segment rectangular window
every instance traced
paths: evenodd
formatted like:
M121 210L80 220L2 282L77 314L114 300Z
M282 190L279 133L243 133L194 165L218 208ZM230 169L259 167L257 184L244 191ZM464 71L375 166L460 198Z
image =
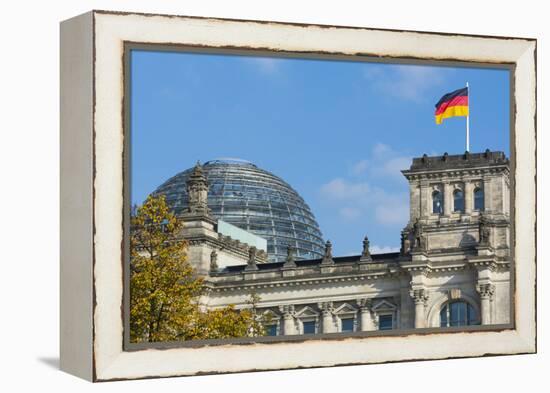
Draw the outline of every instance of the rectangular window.
M315 328L315 321L304 321L303 324L303 334L314 334L316 333Z
M277 325L270 325L266 326L266 335L269 336L277 336Z
M344 332L353 332L354 330L354 319L352 318L345 318L341 319L341 331Z
M393 329L393 316L391 315L380 315L379 318L379 330L389 330Z

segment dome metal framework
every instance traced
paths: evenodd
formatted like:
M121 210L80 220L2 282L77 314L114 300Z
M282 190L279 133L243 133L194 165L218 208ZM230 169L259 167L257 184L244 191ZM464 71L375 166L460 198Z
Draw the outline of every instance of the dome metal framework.
M288 246L295 247L295 259L313 259L322 257L324 249L322 234L312 212L301 196L287 183L277 176L247 161L234 159L220 159L206 162L202 167L209 183L208 204L213 216L266 239L268 244L268 256L270 262L286 260ZM177 214L181 213L188 207L188 197L186 187L186 182L193 168L191 168L172 177L154 191L154 195L164 194L167 202Z

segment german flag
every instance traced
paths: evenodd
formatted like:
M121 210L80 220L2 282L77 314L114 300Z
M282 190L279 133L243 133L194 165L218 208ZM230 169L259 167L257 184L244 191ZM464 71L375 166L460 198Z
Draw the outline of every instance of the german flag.
M469 112L468 101L468 87L465 87L444 95L435 106L435 120L436 124L441 124L445 118L457 116L468 116Z

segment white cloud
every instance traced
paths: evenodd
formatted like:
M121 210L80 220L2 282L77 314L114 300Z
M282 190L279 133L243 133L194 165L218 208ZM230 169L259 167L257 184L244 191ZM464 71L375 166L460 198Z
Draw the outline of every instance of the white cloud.
M406 156L397 157L387 160L389 161L384 162L382 166L378 170L380 175L387 175L397 177L404 180L401 170L406 169L410 167L412 161L412 157Z
M350 170L351 178L339 177L333 179L321 186L320 193L322 198L329 204L335 204L335 210L340 218L348 222L365 218L377 223L378 225L392 227L403 227L408 222L409 212L407 187L403 184L403 188L397 188L387 180L399 178L401 182L407 183L400 171L410 166L411 158L395 150L388 145L381 143L376 143L373 147L369 157L361 159L352 165Z
M364 182L355 183L347 181L341 178L337 178L321 186L321 194L331 200L355 200L365 198L371 190L369 185Z
M396 151L388 145L381 143L377 143L372 147L371 157L368 159L362 159L353 164L352 163L351 173L356 176L359 176L365 174L378 177L391 177L403 181L405 180L400 170L406 169L409 167L412 161L412 157Z
M353 165L352 169L352 173L355 175L359 175L362 174L368 169L369 165L367 160L361 160L359 161Z
M377 222L383 225L394 226L403 226L406 224L409 217L409 209L407 205L400 202L397 198L393 198L395 203L385 201L378 205L375 209L375 217Z
M381 254L386 253L399 252L401 248L397 247L389 246L384 246L372 245L371 247L370 245L370 250L371 254Z
M392 152L394 150L391 147L385 144L379 142L374 145L374 146L372 150L372 153L375 159L382 158L386 155Z
M408 208L408 198L407 193L401 193L389 192L379 187L375 187L363 182L356 183L338 178L333 180L321 187L321 194L326 200L346 204L337 210L340 217L348 221L355 220L362 217L370 211L374 213L374 220L379 224L386 226L404 226L407 221L409 213Z
M393 97L405 100L418 102L423 101L427 91L435 87L442 85L445 80L445 74L451 71L441 67L414 65L378 65L367 68L364 73L364 77L371 82L373 87L380 92Z
M362 213L361 209L354 207L344 207L339 210L339 212L340 216L346 220L348 221L352 221L357 219L361 217Z

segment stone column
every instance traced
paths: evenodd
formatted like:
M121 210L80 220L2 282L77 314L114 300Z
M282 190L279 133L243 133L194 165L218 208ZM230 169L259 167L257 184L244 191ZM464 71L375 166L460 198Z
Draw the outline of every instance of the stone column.
M410 181L410 217L409 221L412 222L424 215L421 210L423 205L421 201L421 195L419 186L417 181Z
M297 334L295 327L294 314L294 306L290 305L286 305L288 306L282 306L283 316L283 334L286 335L293 335Z
M484 179L483 177L483 182L484 204L484 211L489 213L492 212L493 208L492 197L492 179L490 178L485 177Z
M470 181L466 181L464 185L465 210L466 215L467 214L471 214L471 213L473 209L473 185Z
M322 312L322 332L325 333L330 333L334 332L334 328L333 309L332 302L328 302L324 303L320 303L319 306L321 308Z
M488 283L484 284L480 284L476 287L480 295L481 302L481 325L487 325L491 324L491 302L494 292L494 285Z
M360 308L360 331L370 331L375 330L372 317L371 306L372 304L370 299L359 299L357 302Z
M432 204L431 196L429 191L428 184L427 182L423 181L420 184L420 217L426 217L430 215L431 214Z
M453 202L452 187L450 183L448 182L444 182L443 185L444 202L443 200L444 208L444 215L448 217L449 216L451 215Z
M413 299L415 304L415 328L422 328L426 327L426 322L425 311L426 303L428 299L428 294L426 289L414 289L416 290L411 290L410 295Z

